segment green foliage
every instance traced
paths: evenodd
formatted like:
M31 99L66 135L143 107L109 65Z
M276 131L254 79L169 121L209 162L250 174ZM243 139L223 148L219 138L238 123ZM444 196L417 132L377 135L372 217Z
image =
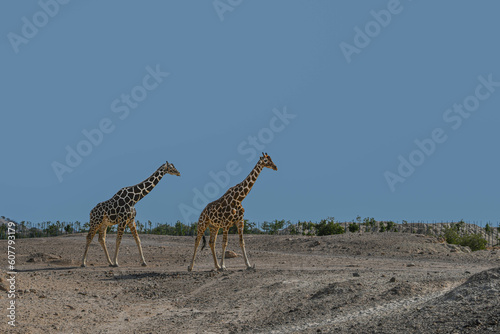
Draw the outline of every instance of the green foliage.
M277 220L277 219L271 222L269 222L265 221L262 225L262 229L265 233L272 234L277 234L279 230L283 229L285 225L285 220Z
M471 234L467 233L460 238L460 245L463 246L468 246L473 251L482 250L486 249L487 241L487 240L483 238L480 234Z
M453 226L451 227L445 227L443 236L446 242L450 244L459 244L460 240L460 236L457 229Z
M338 234L342 234L345 233L345 229L338 223L335 223L333 217L329 217L331 218L321 220L316 226L317 234L319 236Z
M493 232L493 228L488 224L490 223L487 223L484 229L487 234L491 234Z
M53 224L49 222L47 228L42 231L48 236L55 236L59 235L59 227L55 224Z
M386 230L389 231L395 231L396 224L392 221L389 221L385 224L387 224L386 226Z
M349 232L354 233L359 231L360 229L360 228L359 224L355 223L350 223L348 226L348 228Z
M363 223L367 226L374 227L376 226L376 221L373 217L369 218L371 217L367 217L363 219Z
M445 231L443 235L447 243L452 244L463 246L467 246L473 251L482 250L486 249L487 240L483 238L480 234L476 234L466 233L460 234L460 230L463 229L463 225L456 223L458 224L454 224L449 228L445 228Z
M379 232L384 232L386 231L386 227L384 223L385 222L380 222L379 227Z
M72 233L73 233L74 229L73 226L72 226L68 224L64 227L65 232L69 234Z
M296 235L298 234L298 230L294 224L289 221L287 221L287 227L290 234L291 235Z
M363 219L363 223L365 226L365 232L373 231L373 230L376 226L376 220L372 217L367 217Z

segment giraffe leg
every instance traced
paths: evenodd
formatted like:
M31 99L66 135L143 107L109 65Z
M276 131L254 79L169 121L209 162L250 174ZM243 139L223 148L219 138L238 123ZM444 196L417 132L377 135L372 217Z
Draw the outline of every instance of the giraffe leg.
M119 248L124 231L126 226L126 222L122 223L121 221L118 226L117 232L116 243L115 255L114 260L114 264L111 264L111 266L116 267L118 267L118 260L117 262Z
M225 263L225 253L228 242L228 232L229 228L224 228L223 231L223 238L222 247L221 266L221 270L226 270Z
M103 249L109 265L113 265L112 264L106 245L105 240L106 237L107 225L103 223L99 230L99 237L98 239Z
M86 246L83 257L81 267L86 267L86 259L89 247L91 243L91 242L98 230L98 224L96 223L91 219L89 232L88 233L86 240Z
M206 224L204 223L199 222L198 225L197 238L196 236L194 252L192 260L190 266L188 266L188 271L192 271L193 269L196 256L198 247L201 240L206 229Z
M243 238L244 222L242 221L237 224L237 225L239 237L239 240L242 251L243 256L245 264L247 268L247 269L251 269L255 267L256 266L252 267L249 262L248 259L245 248L245 243Z
M135 240L138 247L140 256L142 261L142 266L147 266L146 262L144 258L142 248L140 239L136 229L135 220L131 220L128 224L128 225L133 236Z
M216 255L215 245L219 228L218 228L214 226L211 226L209 227L210 231L210 236L209 245L211 249L216 270L220 270L221 268L219 265Z

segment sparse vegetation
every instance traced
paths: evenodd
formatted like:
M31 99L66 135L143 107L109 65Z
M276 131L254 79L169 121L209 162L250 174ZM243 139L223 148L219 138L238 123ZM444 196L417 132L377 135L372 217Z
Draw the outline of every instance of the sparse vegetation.
M318 222L308 221L299 221L295 223L289 221L277 219L260 223L245 221L244 228L244 234L282 234L312 236L321 236L348 233L369 233L394 232L417 233L443 237L447 243L470 247L472 251L483 249L488 245L494 246L499 244L500 226L493 226L488 222L483 229L473 224L467 224L462 220L456 223L433 224L415 223L408 223L404 219L400 225L392 221L377 221L372 217L362 219L359 215L349 223L337 223L332 216ZM76 233L87 233L89 228L88 222L70 222L58 221L54 222L48 221L34 224L28 221L22 221L18 223L9 219L3 219L3 221L12 221L16 223L16 238L48 237ZM196 235L197 229L197 223L185 224L179 221L173 224L163 223L156 223L149 220L143 224L137 219L136 224L138 233L146 234L188 236ZM5 239L7 235L7 227L5 223L0 223L0 239ZM229 234L238 234L237 228L235 224L229 229ZM116 234L116 226L109 226L107 232ZM131 233L127 228L125 233ZM222 230L218 230L221 235Z

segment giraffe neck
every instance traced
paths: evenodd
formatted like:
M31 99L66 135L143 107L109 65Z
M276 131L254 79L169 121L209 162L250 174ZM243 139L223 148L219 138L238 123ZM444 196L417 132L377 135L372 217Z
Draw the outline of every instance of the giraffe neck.
M132 186L121 189L115 196L117 196L125 200L126 203L130 205L134 205L143 198L158 184L161 179L165 174L162 167L160 167L149 177L142 182Z
M263 169L263 168L258 162L246 178L239 184L235 187L234 198L239 201L241 202L248 194L252 188L256 181L260 173Z

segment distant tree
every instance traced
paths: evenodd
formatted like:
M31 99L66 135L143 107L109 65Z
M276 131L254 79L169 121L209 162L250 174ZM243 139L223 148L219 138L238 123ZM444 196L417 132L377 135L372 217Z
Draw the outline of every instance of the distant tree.
M136 221L136 225L138 232L139 233L143 233L144 229L144 224L140 223L140 221L138 220Z
M358 232L360 229L360 225L357 223L353 223L355 222L348 224L348 230L352 233Z
M486 234L490 234L494 231L493 230L489 224L490 223L487 223L484 229Z
M73 233L74 229L73 226L69 225L71 224L66 224L66 227L65 225L64 229L67 234L69 234Z
M385 224L387 224L386 226L386 230L390 232L390 231L394 231L396 225L393 221L389 221Z

